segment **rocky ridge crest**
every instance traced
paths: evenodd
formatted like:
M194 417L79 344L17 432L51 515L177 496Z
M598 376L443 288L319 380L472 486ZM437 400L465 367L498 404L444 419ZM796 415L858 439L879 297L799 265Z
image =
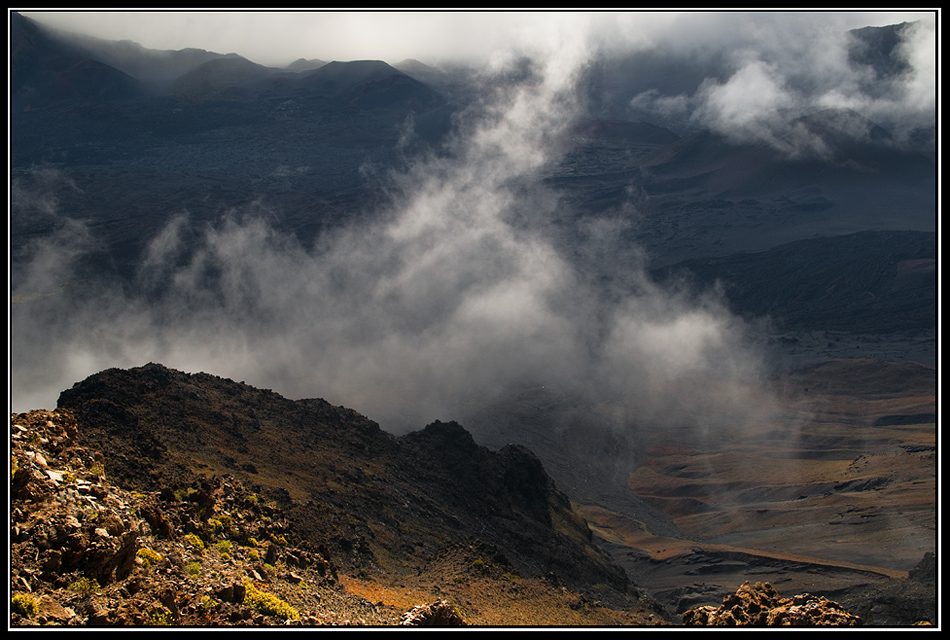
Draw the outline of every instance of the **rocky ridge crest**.
M318 401L302 401L304 415L316 410L326 419L319 426L310 414L308 437L317 442L321 427L335 432L328 449L302 447L326 482L319 487L283 486L274 485L295 463L248 447L246 463L221 468L200 442L222 451L224 442L209 426L221 418L214 385L263 394L283 407L299 406L274 394L210 376L190 376L155 365L141 370L151 381L165 379L153 396L173 405L182 401L169 381L197 383L188 388L207 413L187 407L165 416L167 425L186 415L196 416L182 437L195 438L196 447L184 446L152 421L161 411L141 413L141 385L93 385L96 395L83 401L97 410L36 410L11 416L11 626L238 626L301 625L416 626L497 625L515 619L531 624L630 625L667 623L660 611L640 602L636 592L588 583L584 594L551 571L543 553L564 551L563 567L588 554L578 542L591 535L531 453L517 446L500 455L478 446L456 423L434 423L402 444L356 413ZM595 552L587 559L589 576L624 576ZM502 535L491 535L494 510L513 523ZM399 449L427 470L410 474L405 459L389 459ZM457 470L475 485L470 493L449 481ZM259 437L269 428L266 403L259 405ZM386 507L398 498L415 516ZM474 538L476 521L493 543ZM579 573L568 580L580 586L585 578ZM423 453L431 447L438 464ZM387 476L389 463L401 471ZM357 451L373 452L361 460ZM536 568L551 575L533 575Z

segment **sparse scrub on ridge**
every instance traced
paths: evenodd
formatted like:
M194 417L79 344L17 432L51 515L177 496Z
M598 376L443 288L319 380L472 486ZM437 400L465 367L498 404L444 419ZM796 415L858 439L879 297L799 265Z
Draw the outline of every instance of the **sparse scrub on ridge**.
M299 612L293 607L273 594L257 589L251 581L245 581L244 585L246 590L243 604L252 608L266 615L271 615L291 620L295 620L299 619Z

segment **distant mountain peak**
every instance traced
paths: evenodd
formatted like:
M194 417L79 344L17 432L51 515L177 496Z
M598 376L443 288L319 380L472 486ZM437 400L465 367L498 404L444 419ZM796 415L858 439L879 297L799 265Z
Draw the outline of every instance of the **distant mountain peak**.
M312 70L323 66L327 64L327 62L319 59L310 59L300 58L287 65L286 69L299 72Z

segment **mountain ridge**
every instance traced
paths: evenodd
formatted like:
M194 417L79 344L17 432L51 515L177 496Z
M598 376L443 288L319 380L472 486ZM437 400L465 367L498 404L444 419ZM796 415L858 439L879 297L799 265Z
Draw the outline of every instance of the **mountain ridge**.
M569 500L556 489L535 456L517 445L494 452L478 445L459 424L435 422L421 431L397 438L356 412L318 400L291 401L271 392L207 374L187 374L153 364L136 369L103 371L62 392L58 408L72 410L80 426L80 443L101 448L116 479L132 489L149 490L179 486L195 474L231 474L268 487L282 502L305 535L319 535L332 540L332 525L317 520L307 506L318 500L361 521L356 536L336 538L334 550L344 556L354 548L356 537L365 540L367 554L353 556L354 566L379 570L405 569L406 559L390 564L404 542L392 539L387 528L398 521L426 542L407 556L416 562L456 539L460 531L482 529L485 540L500 547L524 573L544 573L543 567L551 567L571 583L603 583L622 590L627 579L590 542L590 531L571 513Z

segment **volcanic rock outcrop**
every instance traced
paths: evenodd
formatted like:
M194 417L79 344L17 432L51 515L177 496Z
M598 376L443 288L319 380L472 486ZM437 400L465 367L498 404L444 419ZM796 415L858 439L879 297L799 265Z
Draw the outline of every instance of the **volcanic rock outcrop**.
M791 626L796 627L829 626L857 627L863 625L860 618L843 610L838 603L806 593L783 599L769 583L751 583L747 581L740 586L736 593L725 597L721 606L715 607L709 605L691 608L683 614L683 621L686 626L734 627L741 626Z

